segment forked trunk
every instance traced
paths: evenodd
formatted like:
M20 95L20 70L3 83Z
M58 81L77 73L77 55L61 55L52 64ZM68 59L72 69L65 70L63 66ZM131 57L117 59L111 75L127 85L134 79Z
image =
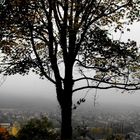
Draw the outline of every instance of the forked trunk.
M61 140L72 140L72 92L73 86L72 69L72 65L68 65L71 63L68 63L65 69L65 76L64 81L63 85L64 83L64 87L63 89L61 88L63 87L59 88L59 84L58 86L56 92L57 90L57 98L61 108ZM58 89L62 89L60 90Z

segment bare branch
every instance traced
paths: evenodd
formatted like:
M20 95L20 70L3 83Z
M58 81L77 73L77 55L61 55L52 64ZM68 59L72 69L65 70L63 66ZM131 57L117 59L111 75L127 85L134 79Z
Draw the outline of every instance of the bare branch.
M140 87L136 86L132 87L124 87L112 85L113 86L101 86L103 87L97 86L99 87L95 86L84 86L73 90L73 92L74 92L86 89L92 89L90 88L95 89L111 89L115 88L124 90L128 91L135 90L140 90ZM139 83L139 85L140 85L140 84Z

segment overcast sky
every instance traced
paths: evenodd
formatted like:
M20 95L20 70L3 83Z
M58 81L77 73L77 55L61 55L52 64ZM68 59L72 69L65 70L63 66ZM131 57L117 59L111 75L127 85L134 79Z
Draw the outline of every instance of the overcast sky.
M42 102L52 101L52 100L56 101L55 87L45 79L46 80L42 80L38 78L40 77L34 74L29 74L31 75L24 76L16 75L7 77L5 82L1 85L0 90L0 98L8 102L10 99L14 98L17 100L33 100L37 101L38 100ZM106 102L110 103L114 102L119 103L124 103L129 104L136 105L140 106L140 91L138 91L134 94L126 94L128 93L123 94L122 95L120 91L112 90L98 90L97 99L97 100L99 103ZM121 39L125 39L130 38L136 40L140 45L140 23L136 23L138 24L133 25L131 29L131 32L129 32ZM87 97L87 98L92 97L94 96L95 90L92 90ZM82 96L84 96L86 94L82 92L83 93ZM81 95L77 93L77 96ZM88 99L91 100L93 100L93 98ZM119 35L115 36L118 37L119 37Z

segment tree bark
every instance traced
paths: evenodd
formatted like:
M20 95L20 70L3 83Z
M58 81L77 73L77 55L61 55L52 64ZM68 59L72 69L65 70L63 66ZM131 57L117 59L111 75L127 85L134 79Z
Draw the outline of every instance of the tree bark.
M64 140L71 140L72 138L72 85L69 81L65 81L65 84L62 98L61 107L61 139Z
M61 108L62 123L61 126L61 140L72 140L72 113L71 106L67 105L65 107Z
M61 102L61 115L62 119L61 126L61 139L64 140L71 140L72 138L72 94L73 84L72 71L72 67L67 67L65 72L64 87L63 93L61 99L62 97Z

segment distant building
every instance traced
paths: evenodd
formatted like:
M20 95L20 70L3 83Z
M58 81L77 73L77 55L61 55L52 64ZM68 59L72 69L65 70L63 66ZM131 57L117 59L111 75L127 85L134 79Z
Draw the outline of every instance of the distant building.
M12 124L10 123L0 123L0 127L3 128L4 128L10 133L11 132Z
M0 123L0 126L6 128L10 127L12 124L10 123Z

